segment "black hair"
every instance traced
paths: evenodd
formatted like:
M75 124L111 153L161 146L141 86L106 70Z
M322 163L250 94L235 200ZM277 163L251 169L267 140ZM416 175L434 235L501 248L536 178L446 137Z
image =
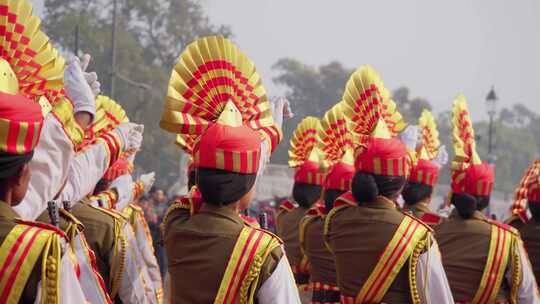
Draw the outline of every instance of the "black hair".
M400 192L406 182L406 178L402 176L388 176L378 175L362 172L357 172L353 178L352 183L352 193L357 202L362 203L373 203L379 195L389 198L393 197Z
M294 201L304 208L309 208L316 202L321 198L322 186L318 185L309 184L305 183L295 182L293 188L293 197Z
M188 177L188 190L192 189L196 184L196 170L194 169L190 171L189 170Z
M198 168L197 171L197 185L200 192L205 203L217 206L224 206L238 201L252 189L256 180L256 174L244 174L216 169Z
M414 205L428 198L432 195L433 191L433 187L432 186L420 183L416 183L408 182L403 189L402 196L406 205Z
M324 195L325 208L328 213L333 207L335 200L340 196L346 192L346 191L334 189L329 189L331 190L325 190Z
M477 201L477 210L481 211L485 209L489 205L490 201L490 196L475 196L475 197Z
M101 192L105 191L110 188L111 181L101 178L97 183L94 189L94 190L93 194L96 195L100 193Z
M533 202L529 201L529 209L531 213L532 217L535 221L540 222L540 202Z
M29 152L21 155L7 152L0 152L0 179L3 179L2 183L5 183L5 180L9 180L9 177L15 176L15 175L19 174L24 165L31 161L34 154L34 150Z
M478 210L478 201L476 197L472 195L465 193L459 194L452 194L451 199L451 203L456 207L457 211L462 218L467 219L471 218L474 212Z

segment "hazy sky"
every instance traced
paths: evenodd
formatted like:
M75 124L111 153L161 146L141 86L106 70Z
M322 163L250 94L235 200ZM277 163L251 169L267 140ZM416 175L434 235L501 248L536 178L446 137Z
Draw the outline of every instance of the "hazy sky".
M539 113L540 91L540 1L532 0L509 1L505 0L460 0L444 1L410 0L398 1L332 0L202 0L213 23L230 24L235 35L235 41L253 60L263 76L269 93L274 95L283 91L270 81L275 74L271 68L279 57L292 57L316 66L336 59L349 67L356 67L367 63L373 65L380 73L388 88L394 89L402 85L408 86L413 96L420 96L429 99L438 111L449 109L453 98L458 92L463 92L468 98L474 119L483 118L485 111L484 100L489 88L494 84L502 107L518 102L524 103ZM41 0L34 0L37 6L41 6Z

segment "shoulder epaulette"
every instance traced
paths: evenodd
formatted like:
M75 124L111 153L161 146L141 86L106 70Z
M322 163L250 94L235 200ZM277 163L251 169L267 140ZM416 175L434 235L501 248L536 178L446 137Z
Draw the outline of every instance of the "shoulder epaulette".
M72 214L66 210L62 208L60 208L59 211L60 216L62 216L65 220L74 224L82 228L84 228L84 225Z
M67 239L66 235L62 230L55 226L47 223L41 222L26 221L21 219L17 219L14 221L18 224L30 226L52 231L63 237Z
M352 194L353 193L349 191L338 197L334 203L334 208L337 207L343 206L344 205L353 206L357 205L356 201L353 196Z
M311 217L324 216L326 213L325 206L320 203L316 203L306 212L306 216L313 216Z
M126 217L116 212L113 212L113 210L103 208L95 206L92 204L86 204L92 208L110 216L117 220L126 221Z
M253 228L260 228L260 225L256 218L242 214L239 214L239 217L243 220L245 224Z
M441 223L444 219L444 217L434 213L426 212L428 213L424 213L420 219L422 221L430 225L437 225Z
M278 236L270 231L261 228L249 227L251 228L264 233L265 234L270 236L274 239L278 241L281 246L284 243L282 239Z
M515 228L507 224L491 219L487 219L487 222L493 225L497 226L506 231L510 232L515 235L519 236L519 231Z
M427 231L433 232L433 228L428 224L420 219L411 214L407 212L400 211L401 213L410 218L416 221L421 224L429 230Z
M279 207L280 210L287 211L289 212L295 209L297 206L289 200L286 200L282 202Z

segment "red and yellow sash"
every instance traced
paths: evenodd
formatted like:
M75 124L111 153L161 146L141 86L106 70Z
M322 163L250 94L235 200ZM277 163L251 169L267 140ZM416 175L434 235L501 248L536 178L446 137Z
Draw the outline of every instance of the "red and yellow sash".
M19 303L20 297L30 275L40 256L42 256L42 270L41 282L42 298L46 297L50 303L59 303L59 287L61 251L60 234L53 230L50 230L38 225L29 225L24 223L20 223L15 226L6 237L0 248L0 303L14 304Z
M260 272L264 262L272 250L280 246L281 242L277 237L265 231L246 226L242 230L237 240L234 248L230 257L216 297L214 303L253 303Z
M378 303L382 302L384 296L400 271L408 259L414 256L415 249L419 243L424 240L430 229L417 220L409 216L405 216L391 240L381 255L375 267L357 295L354 303ZM415 292L411 291L412 295Z
M499 225L492 224L491 229L491 237L488 255L486 265L481 279L479 288L476 293L471 303L477 304L494 303L500 288L510 259L511 251L516 240L514 233L510 232Z

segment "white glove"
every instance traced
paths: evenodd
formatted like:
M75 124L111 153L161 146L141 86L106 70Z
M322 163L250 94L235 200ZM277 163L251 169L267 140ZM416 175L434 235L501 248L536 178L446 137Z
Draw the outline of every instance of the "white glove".
M77 56L73 56L64 72L65 91L67 95L74 104L74 113L82 112L86 112L92 115L92 117L95 116L95 98L90 87L85 78L82 68L81 69L82 64Z
M266 167L270 160L270 156L271 154L269 145L268 141L263 141L260 148L261 150L260 158L259 163L259 167L257 172L256 183L257 183L264 174Z
M151 172L146 174L141 175L139 179L143 183L144 187L144 192L145 194L149 192L153 185L156 179L155 176L155 172Z
M126 174L118 177L111 183L110 188L115 188L118 194L118 199L114 209L118 210L123 210L130 203L132 199L133 189L133 180L131 174Z
M447 146L443 145L439 148L437 156L433 159L433 163L434 163L440 168L448 163L449 158L446 147Z
M123 143L124 151L136 151L140 150L142 144L144 128L144 125L141 125L133 123L122 123L115 129L112 131L119 135Z
M421 137L420 139L421 134L418 126L415 126L411 125L406 128L401 134L401 141L406 145L409 150L411 150L415 151L418 144L421 144Z
M293 117L293 114L291 110L289 101L286 98L282 97L275 97L270 100L270 106L272 114L274 121L279 128L282 128L282 126L284 119L287 119Z
M94 97L98 96L101 91L101 85L99 81L98 82L98 77L96 72L88 72L86 71L91 60L91 55L87 54L84 54L80 61L81 70L83 71L84 77L86 81L90 87Z

